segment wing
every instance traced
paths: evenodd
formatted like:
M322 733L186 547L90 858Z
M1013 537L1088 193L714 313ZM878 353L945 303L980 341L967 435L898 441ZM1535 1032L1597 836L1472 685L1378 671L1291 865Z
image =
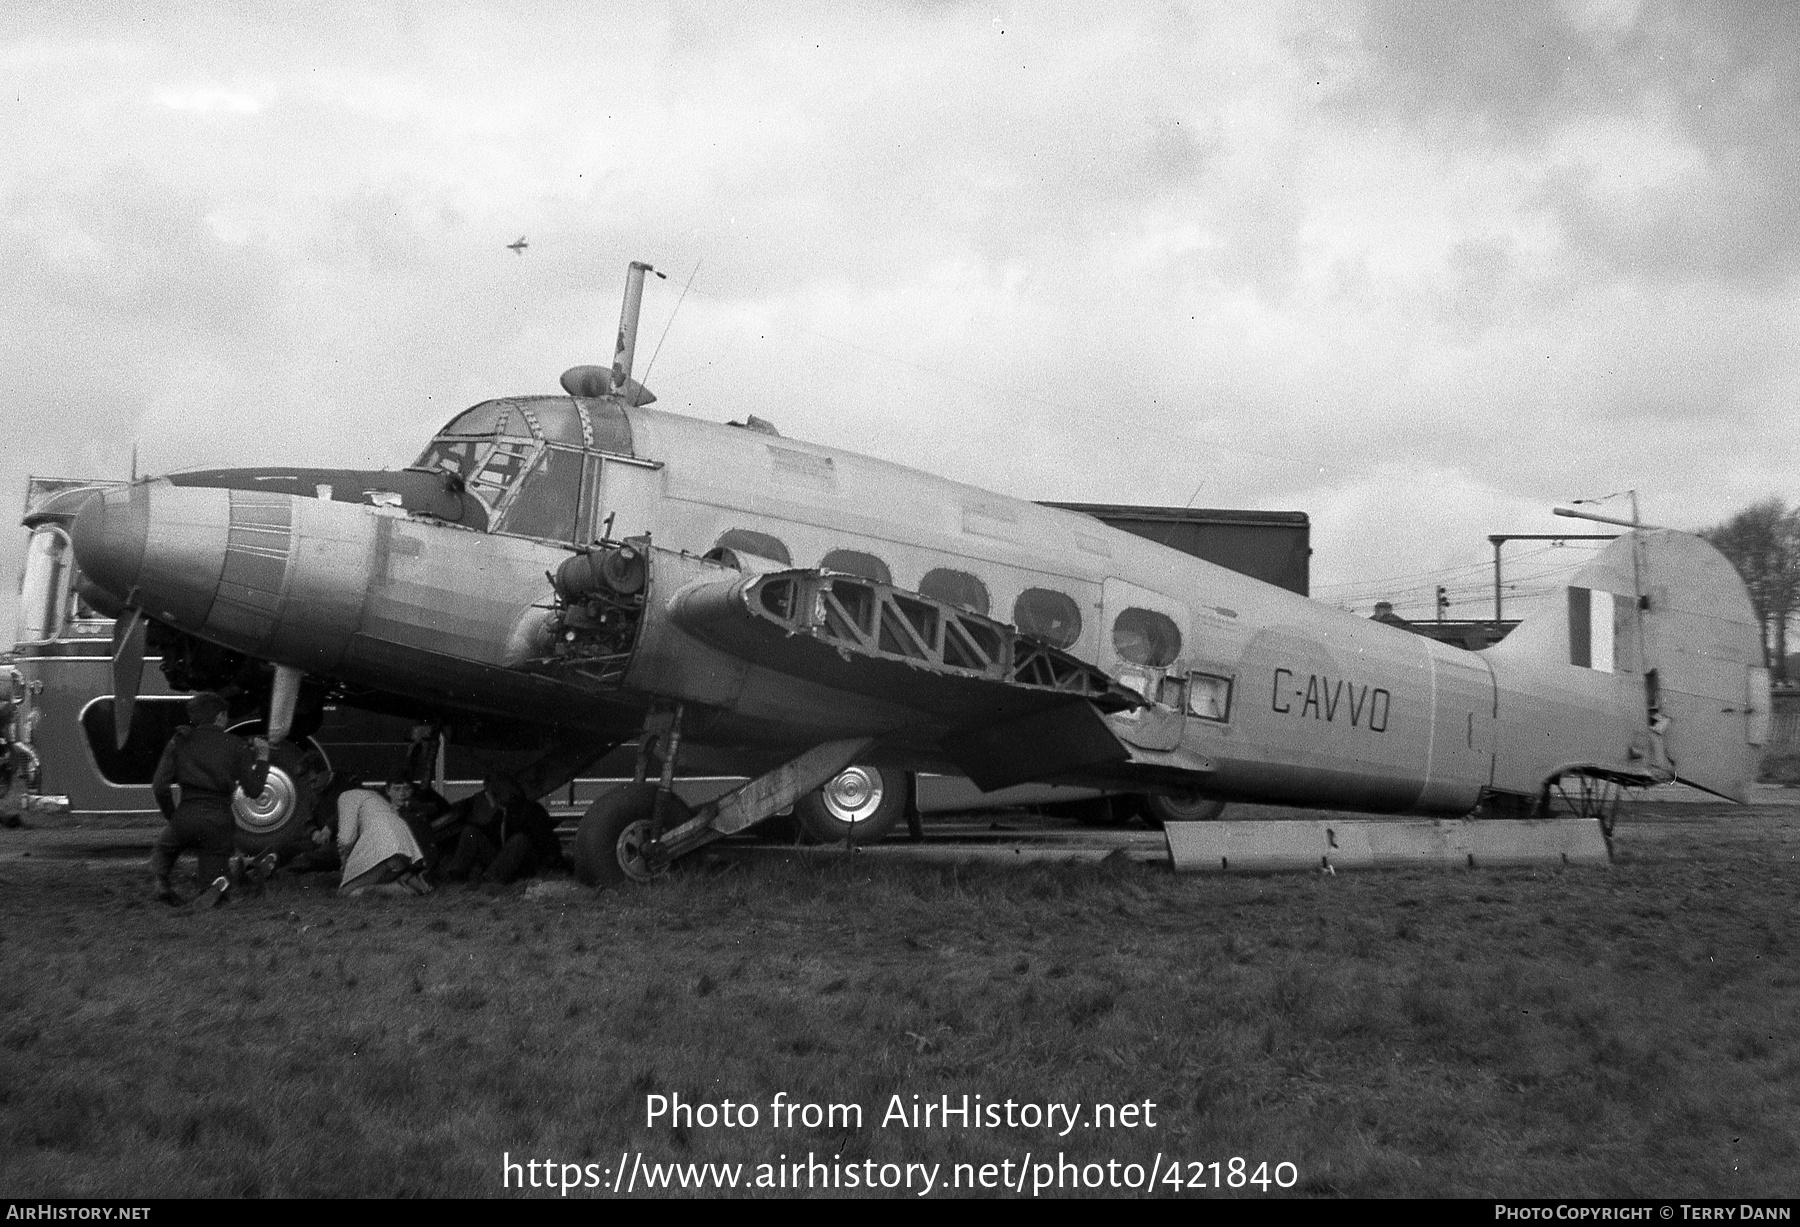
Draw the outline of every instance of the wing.
M795 678L921 712L945 754L984 789L1124 761L1130 756L1101 715L1138 707L1142 698L1084 661L1021 634L1009 625L956 606L859 577L814 570L784 570L691 588L678 597L669 612L677 626L714 647Z

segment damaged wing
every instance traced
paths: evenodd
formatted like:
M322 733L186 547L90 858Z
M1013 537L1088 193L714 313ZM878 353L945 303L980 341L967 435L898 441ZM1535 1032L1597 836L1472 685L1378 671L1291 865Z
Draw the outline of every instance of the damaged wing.
M767 668L825 686L920 711L941 733L938 743L948 758L985 789L1125 761L1130 755L1106 725L1101 714L1139 707L1144 700L1097 668L984 615L865 578L817 570L785 570L744 577L734 583L691 588L677 597L670 611L674 623L701 641Z

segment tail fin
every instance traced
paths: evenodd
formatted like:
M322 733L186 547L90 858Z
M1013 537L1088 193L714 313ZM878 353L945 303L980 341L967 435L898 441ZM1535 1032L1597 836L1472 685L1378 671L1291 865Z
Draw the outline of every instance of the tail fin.
M1666 766L1680 781L1743 802L1758 771L1770 717L1769 671L1765 666L1761 630L1744 585L1732 564L1711 546L1693 535L1667 530L1628 532L1575 574L1566 591L1566 614L1548 611L1526 619L1494 652L1498 656L1528 656L1618 675L1643 694L1641 729L1648 763Z

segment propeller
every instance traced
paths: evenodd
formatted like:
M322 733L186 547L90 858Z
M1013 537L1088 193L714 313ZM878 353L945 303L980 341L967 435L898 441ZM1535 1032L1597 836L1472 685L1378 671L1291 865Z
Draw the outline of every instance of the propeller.
M272 745L286 738L291 730L303 674L303 670L290 666L276 665L270 698L266 738Z
M148 620L141 609L133 607L125 611L125 616L115 620L113 631L112 679L114 725L116 748L122 750L130 735L135 707L142 678Z

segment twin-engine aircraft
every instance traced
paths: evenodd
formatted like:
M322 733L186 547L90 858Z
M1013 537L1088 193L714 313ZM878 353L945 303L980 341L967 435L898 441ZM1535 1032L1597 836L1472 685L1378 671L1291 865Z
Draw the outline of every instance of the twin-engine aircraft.
M985 789L1044 780L1125 792L1409 814L1541 814L1553 787L1571 777L1638 786L1678 780L1742 801L1770 710L1759 634L1744 587L1727 561L1692 535L1632 530L1576 574L1563 603L1484 652L1465 651L1321 605L1091 520L831 447L786 438L762 420L723 424L658 410L631 372L645 264L631 264L613 366L571 368L562 394L486 400L449 421L412 466L396 472L277 468L181 473L90 496L74 520L73 544L92 596L120 613L113 661L120 728L127 729L148 634L193 687L273 666L267 709L271 737L288 735L324 698L448 722L461 738L537 745L527 784L542 796L611 748L639 738L637 782L604 795L583 817L574 843L578 874L591 884L647 879L678 857L780 812L853 766L964 773ZM693 813L670 790L680 760L696 749L737 753L752 779Z

